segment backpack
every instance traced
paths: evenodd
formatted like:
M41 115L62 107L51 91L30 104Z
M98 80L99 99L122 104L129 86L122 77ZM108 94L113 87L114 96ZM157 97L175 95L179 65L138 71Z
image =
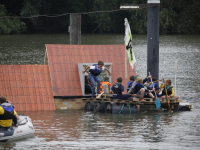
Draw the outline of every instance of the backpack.
M106 84L102 84L102 92L104 92L104 94L109 94L110 90L109 86Z

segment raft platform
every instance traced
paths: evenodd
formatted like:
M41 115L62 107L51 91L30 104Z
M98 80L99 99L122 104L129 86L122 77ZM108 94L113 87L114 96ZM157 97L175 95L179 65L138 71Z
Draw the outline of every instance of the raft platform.
M138 98L134 98L136 97L132 98L132 100L123 100L119 99L105 98L82 98L82 101L91 102L98 102L113 103L123 103L137 105L137 106L144 105L154 105L155 107L155 103L152 98L144 98L145 101L140 101L140 99ZM181 104L182 100L183 99L169 99L169 101L171 109L174 109L174 107L179 105L180 102ZM161 107L169 109L168 108L168 103L166 98L165 100L160 102L161 106Z

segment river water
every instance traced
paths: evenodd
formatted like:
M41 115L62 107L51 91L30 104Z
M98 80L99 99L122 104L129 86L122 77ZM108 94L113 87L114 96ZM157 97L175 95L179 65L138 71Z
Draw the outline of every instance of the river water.
M193 106L193 110L189 112L168 113L168 111L142 111L137 114L132 115L114 114L116 115L88 112L81 110L52 111L30 112L18 112L28 115L32 119L36 132L35 137L19 141L8 143L0 143L0 149L112 149L170 149L183 149L199 150L200 144L200 82L199 78L200 70L199 66L200 62L200 35L162 35L160 38L160 79L165 78L170 78L174 86L174 61L178 60L177 75L177 81L176 94L186 101L190 102ZM43 64L44 60L45 44L69 44L69 36L64 34L42 35L10 35L0 36L0 60L1 64ZM147 44L146 35L133 35L134 42L134 50L136 57L136 71L141 77L146 77L146 62L147 58L146 50ZM82 44L123 44L124 35L115 35L106 34L102 35L82 35Z

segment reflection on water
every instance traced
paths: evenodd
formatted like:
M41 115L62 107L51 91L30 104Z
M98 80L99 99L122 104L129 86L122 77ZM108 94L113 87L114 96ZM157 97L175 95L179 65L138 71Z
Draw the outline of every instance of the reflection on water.
M174 86L174 61L178 59L177 82L177 87L176 94L187 100L192 104L194 109L190 112L174 113L169 113L166 111L142 111L138 114L133 115L113 114L107 114L87 112L80 110L59 111L51 112L46 111L38 112L21 112L31 117L36 130L35 137L20 141L9 143L0 143L0 149L56 149L183 149L199 149L200 145L200 85L199 75L200 73L199 67L200 61L200 35L169 35L160 37L160 79L165 78L171 78ZM0 36L0 58L1 64L43 64L44 58L45 44L69 44L69 39L68 35L53 35L12 35ZM137 73L144 78L146 74L146 35L134 35L134 50L137 60L136 67ZM123 35L82 35L82 44L123 44Z
M133 115L113 114L115 115L109 114L86 112L82 110L70 110L66 111L59 111L51 112L47 111L35 112L27 112L25 113L31 117L36 130L35 137L24 140L11 143L5 143L1 144L0 148L23 148L48 149L52 148L90 149L130 149L132 148L139 149L195 149L199 147L200 133L200 110L195 110L190 112L174 113L169 113L166 111L161 111L157 112L153 111L143 112Z

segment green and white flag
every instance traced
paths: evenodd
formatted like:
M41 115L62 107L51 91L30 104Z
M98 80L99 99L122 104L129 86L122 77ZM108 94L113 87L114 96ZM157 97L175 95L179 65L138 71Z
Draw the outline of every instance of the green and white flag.
M136 61L135 56L133 51L132 42L132 36L129 24L127 18L125 18L125 25L124 23L125 27L125 37L124 39L126 47L126 51L128 56L128 60L132 68L132 70Z

